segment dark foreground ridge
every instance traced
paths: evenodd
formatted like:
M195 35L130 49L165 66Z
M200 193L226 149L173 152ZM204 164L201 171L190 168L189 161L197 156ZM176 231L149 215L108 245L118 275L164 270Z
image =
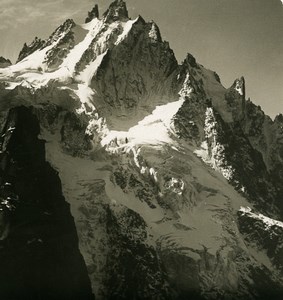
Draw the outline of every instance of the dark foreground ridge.
M45 142L37 137L40 130L38 120L32 113L31 109L23 107L18 107L10 110L2 133L0 161L0 257L1 264L0 271L0 299L6 300L15 299L94 299L91 289L86 267L78 248L78 240L74 222L70 212L69 206L62 195L61 183L57 173L45 159Z

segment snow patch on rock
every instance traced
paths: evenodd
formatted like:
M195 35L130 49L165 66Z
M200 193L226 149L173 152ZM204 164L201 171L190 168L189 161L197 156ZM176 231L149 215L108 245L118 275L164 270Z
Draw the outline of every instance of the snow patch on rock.
M129 146L149 144L154 145L170 144L174 144L173 140L171 136L174 132L173 124L172 119L179 109L183 103L182 98L180 100L163 105L157 106L155 110L136 125L132 127L127 131L120 131L110 130L106 136L102 139L101 144L102 146L107 148L111 153L118 147L125 147ZM112 141L116 141L118 144L113 147L113 143L111 144Z
M138 17L134 20L130 20L125 23L121 23L123 24L123 31L119 36L116 42L115 41L115 45L117 45L123 41L128 35L130 31L132 28L133 24L134 24L138 21L139 17Z
M276 220L275 220L264 215L259 213L259 214L254 213L250 207L241 207L239 211L242 215L245 215L251 218L262 221L265 225L265 229L267 230L271 228L272 226L276 226L282 228L283 228L283 222Z
M244 95L243 86L240 80L237 80L235 83L235 89L242 97Z
M176 178L172 177L171 179L166 182L165 183L165 189L168 190L172 191L174 193L179 195L180 197L183 193L185 185L183 180L181 179Z
M205 141L202 141L201 148L194 151L195 154L202 159L205 163L209 165L214 169L218 171L228 180L232 180L234 172L232 166L229 166L226 161L224 151L225 153L225 147L218 142L218 133L216 127L217 123L214 114L213 110L210 106L206 111L205 125L204 127L205 137Z

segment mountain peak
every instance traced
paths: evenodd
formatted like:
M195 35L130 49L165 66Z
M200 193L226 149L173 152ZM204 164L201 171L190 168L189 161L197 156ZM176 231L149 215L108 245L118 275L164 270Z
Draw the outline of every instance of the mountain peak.
M29 55L39 49L44 45L45 41L37 37L35 37L35 38L28 46L25 42L23 46L23 47L20 52L18 57L17 62L21 61L22 60Z
M129 19L126 4L123 0L114 0L116 1L112 2L107 10L103 15L103 18L104 16L106 22L111 22L119 20L127 20Z
M88 11L88 16L85 20L85 23L87 23L91 21L96 18L99 18L99 13L98 6L96 3L95 5L91 11L89 13Z
M62 35L63 34L69 32L72 28L76 26L76 24L73 19L68 19L55 30L44 44L45 47L50 45L54 42L58 40Z
M234 89L242 96L243 96L244 99L245 97L245 80L243 76L241 76L241 77L235 80L233 84Z
M278 123L282 123L283 125L283 116L281 113L277 115L276 116L274 120L274 122Z
M187 64L191 66L192 67L197 67L197 63L195 58L192 54L188 53L187 54L187 55L185 59L184 64Z
M12 64L10 60L5 58L1 56L0 57L0 68L4 68Z
M149 36L152 40L157 42L161 42L162 40L161 36L160 31L156 23L152 21L151 23L150 21L151 28L149 32Z
M0 260L6 258L0 269L1 284L6 288L0 290L0 299L22 299L22 293L32 299L45 298L46 287L51 298L58 288L61 298L92 300L90 286L97 299L251 299L283 299L266 293L267 288L283 291L282 275L283 213L283 115L278 115L274 122L257 106L245 98L245 79L241 77L231 82L229 89L222 86L218 75L204 66L192 54L187 54L180 66L168 42L162 39L157 25L140 17L129 19L125 1L112 0L109 9L98 19L98 7L93 4L85 24L79 25L69 18L44 41L37 38L29 45L25 44L20 63L4 68L0 56L0 122L2 129L0 135ZM67 251L70 247L82 256ZM38 262L33 269L34 257ZM42 280L37 280L39 270ZM67 234L67 240L61 237Z

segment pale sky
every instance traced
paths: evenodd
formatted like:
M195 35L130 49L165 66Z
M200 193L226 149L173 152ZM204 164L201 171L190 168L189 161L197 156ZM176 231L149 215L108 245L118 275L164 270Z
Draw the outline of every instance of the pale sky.
M194 55L199 63L217 72L220 76L223 86L228 87L233 83L234 79L243 75L246 80L246 87L247 95L255 103L262 106L265 112L273 117L283 111L283 5L281 0L127 0L127 4L130 17L135 18L139 13L146 21L154 20L160 27L163 39L168 40L180 64L187 52ZM75 22L82 23L90 9L97 3L101 14L106 10L112 0L0 0L0 56L15 60L24 42L30 43L35 36L46 38L67 18L73 18Z

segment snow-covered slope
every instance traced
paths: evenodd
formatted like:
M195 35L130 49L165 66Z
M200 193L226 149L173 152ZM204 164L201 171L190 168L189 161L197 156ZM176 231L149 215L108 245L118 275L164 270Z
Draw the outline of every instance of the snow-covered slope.
M29 106L41 125L40 138L45 140L46 159L57 172L62 183L63 194L70 207L77 229L80 250L86 264L93 291L97 299L252 299L279 298L282 293L282 238L273 238L281 233L283 182L282 133L283 119L281 114L273 121L249 100L245 99L245 78L236 79L230 88L223 87L217 74L199 64L190 53L179 66L168 43L162 39L158 26L153 22L148 23L140 16L133 20L129 18L125 1L115 0L100 19L97 5L88 14L85 24L77 24L72 20L67 20L45 41L37 39L29 46L25 45L16 64L0 69L0 123L4 124L11 107ZM3 240L10 236L9 229L0 231ZM10 218L7 208L3 207L5 217ZM10 172L2 167L3 174Z

